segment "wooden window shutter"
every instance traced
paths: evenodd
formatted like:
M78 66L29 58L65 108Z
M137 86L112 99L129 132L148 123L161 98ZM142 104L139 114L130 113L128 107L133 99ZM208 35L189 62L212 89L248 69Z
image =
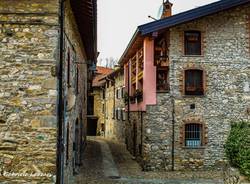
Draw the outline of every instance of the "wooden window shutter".
M185 134L184 136L185 132L185 129L184 131L185 127L185 124L182 124L180 128L180 134L179 138L180 140L180 144L183 145L184 141L184 140Z
M207 145L208 143L208 128L206 124L203 124L203 137L204 145Z
M204 69L203 71L203 93L205 96L207 89L207 73Z
M179 88L181 95L184 95L184 90L185 92L184 88L185 76L185 70L182 70L179 78Z

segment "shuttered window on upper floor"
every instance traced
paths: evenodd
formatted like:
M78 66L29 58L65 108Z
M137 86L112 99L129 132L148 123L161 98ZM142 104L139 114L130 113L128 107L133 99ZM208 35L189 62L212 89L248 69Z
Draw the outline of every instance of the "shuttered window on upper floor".
M185 31L184 34L184 54L187 55L201 55L201 32L199 31Z

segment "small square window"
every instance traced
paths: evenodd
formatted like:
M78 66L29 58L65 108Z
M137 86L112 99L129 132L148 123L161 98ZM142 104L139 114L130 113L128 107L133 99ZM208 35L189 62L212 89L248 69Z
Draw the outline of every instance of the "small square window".
M190 109L195 109L195 104L191 104L190 107Z

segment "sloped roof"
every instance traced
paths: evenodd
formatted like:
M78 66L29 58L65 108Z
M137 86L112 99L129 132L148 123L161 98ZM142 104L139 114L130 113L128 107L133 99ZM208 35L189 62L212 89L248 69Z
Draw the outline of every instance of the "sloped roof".
M100 80L107 76L113 72L113 69L99 66L97 66L96 69L97 70L95 74L95 76L93 80L93 84L92 82L93 87L100 87L104 85L105 81L106 80Z
M203 6L187 11L159 20L149 23L139 26L138 28L142 35L148 34L158 30L170 27L187 22L200 18L216 13L222 11L227 10L231 8L245 4L250 2L250 0L222 0Z
M145 24L138 26L124 53L120 59L119 63L123 64L122 63L123 61L127 56L127 54L136 42L138 42L142 43L141 39L140 38L151 33L164 29L172 27L177 25L195 20L203 17L217 13L223 11L242 5L249 3L250 3L250 0L222 0L210 4L193 9L162 19Z

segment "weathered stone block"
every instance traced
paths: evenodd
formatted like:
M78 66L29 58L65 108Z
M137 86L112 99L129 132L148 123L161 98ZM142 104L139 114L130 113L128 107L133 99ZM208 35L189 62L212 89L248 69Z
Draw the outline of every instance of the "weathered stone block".
M53 79L48 79L43 82L42 88L47 89L56 89L57 87L57 83L55 78L51 78Z

